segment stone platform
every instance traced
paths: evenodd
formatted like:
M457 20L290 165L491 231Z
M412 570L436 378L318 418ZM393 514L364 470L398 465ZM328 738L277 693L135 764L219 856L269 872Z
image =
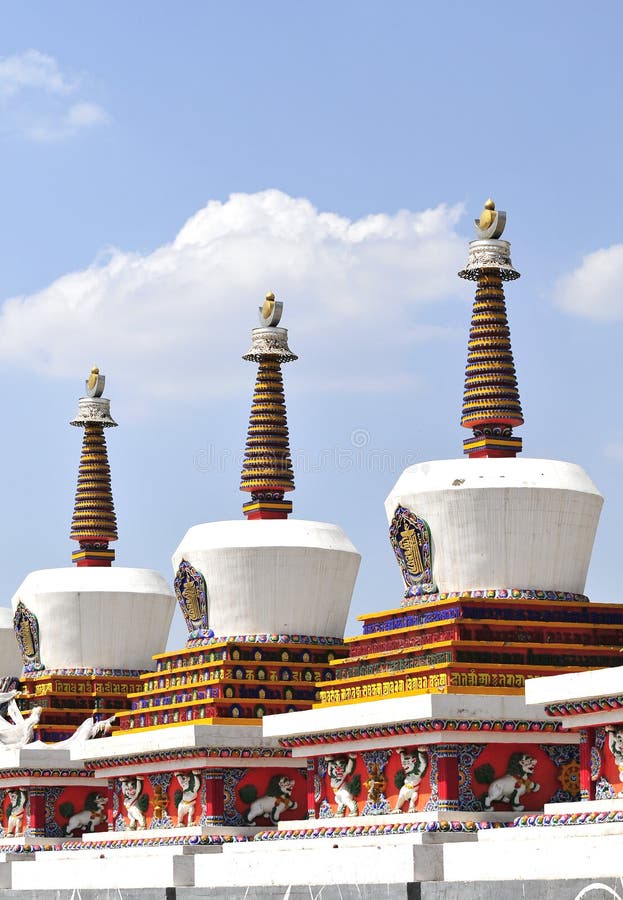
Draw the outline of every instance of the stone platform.
M608 900L623 900L623 823L613 822L600 824L499 827L467 832L422 831L391 834L301 837L262 832L262 838L215 844L158 845L105 847L86 841L84 849L41 850L33 853L6 852L0 856L0 887L2 900L123 900L249 900L256 897L271 900L293 900L298 897L313 900L377 900Z

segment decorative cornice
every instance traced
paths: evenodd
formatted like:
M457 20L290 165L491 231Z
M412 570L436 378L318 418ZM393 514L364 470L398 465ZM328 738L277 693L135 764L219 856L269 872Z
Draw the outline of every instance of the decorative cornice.
M502 281L511 281L519 278L520 274L513 266L510 256L510 242L503 240L475 240L470 242L469 247L468 261L464 269L459 272L459 277L469 280L478 281L484 275L492 272L498 274Z
M99 398L80 398L78 402L78 412L70 424L79 427L84 427L88 424L98 424L104 427L117 427L117 423L112 418L110 414L110 400L99 396Z
M227 843L243 843L248 841L248 836L235 834L231 835L222 834L198 835L171 835L167 837L132 837L123 832L104 840L86 843L80 840L62 841L55 844L39 844L31 842L26 838L24 844L0 844L0 852L24 854L45 851L51 852L58 851L75 851L99 849L117 849L129 847L187 845L219 845Z
M320 825L303 829L283 829L259 832L253 837L253 841L263 842L268 841L278 841L366 836L370 835L379 836L390 836L400 834L430 832L453 833L474 833L478 831L509 827L512 823L481 821L438 821L434 820L425 822L408 822L394 821L386 824L378 823L372 823L368 825L342 825L328 826Z
M252 346L242 358L247 361L260 362L268 358L272 358L281 363L295 361L299 358L290 349L288 345L288 334L287 329L280 327L263 327L252 329Z
M402 603L403 608L421 604L428 604L451 599L505 600L536 600L589 603L589 599L586 595L550 590L510 588L506 589L488 589L464 591L456 591L432 593L426 593L417 586L409 590Z
M290 752L283 748L277 747L273 748L261 747L228 748L202 747L204 748L179 749L156 751L148 751L131 755L117 756L112 752L110 757L104 760L89 760L84 763L86 769L90 771L120 766L130 766L138 764L166 762L175 762L181 759L207 758L212 759L235 759L246 760L276 758L290 758Z
M5 768L0 766L0 781L10 779L17 777L24 778L52 777L67 778L89 778L93 777L91 773L82 768L70 769L58 769L48 768L44 769L36 768ZM2 761L0 754L0 765ZM28 744L25 748L28 749Z
M330 636L271 634L253 634L225 636L215 636L211 637L203 636L198 632L191 632L185 646L188 649L224 643L247 643L270 644L306 644L324 646L343 645L343 638ZM176 652L172 651L168 656L174 656Z
M96 668L68 668L66 669L40 669L34 672L28 672L28 680L36 680L59 676L80 677L88 676L99 677L132 678L138 677L149 670L132 670L118 669Z
M509 733L545 733L550 734L561 730L561 724L554 722L537 722L526 720L443 720L435 719L366 727L313 734L302 735L290 738L279 738L281 746L288 748L340 742L399 737L406 735L428 733L442 733L448 731L454 731L470 733L484 732Z
M603 712L607 712L613 710L623 708L623 696L616 696L618 697L598 698L571 701L546 705L545 710L548 715L559 717L563 717Z
M623 810L617 811L586 812L551 814L537 814L520 816L511 823L511 827L541 827L564 826L595 824L619 823L623 822Z

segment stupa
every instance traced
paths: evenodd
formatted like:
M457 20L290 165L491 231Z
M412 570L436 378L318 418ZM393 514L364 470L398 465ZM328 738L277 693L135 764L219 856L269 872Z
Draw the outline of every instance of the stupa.
M580 789L579 748L583 735L564 733L542 706L526 707L523 695L526 678L618 664L623 643L623 609L617 605L589 603L583 591L603 498L581 467L567 462L519 458L521 439L512 433L523 421L510 338L503 285L520 277L511 260L509 243L502 238L506 217L490 199L476 223L477 238L470 243L468 263L458 275L476 283L469 343L461 424L473 433L464 443L464 458L415 464L404 471L385 502L391 541L406 586L400 607L362 615L363 635L347 639L350 657L333 661L334 678L318 686L318 702L312 710L265 720L265 732L315 766L318 787L308 815L318 817L407 812L423 818L455 811L459 817L512 819L519 811L541 809L545 802L576 797Z
M610 752L600 791L623 789L623 735L623 668L616 667L623 644L623 607L589 602L583 591L602 499L584 470L567 462L523 459L516 429L523 423L502 285L519 277L503 234L506 216L487 200L461 277L477 282L468 352L462 424L472 432L464 444L465 458L421 463L405 470L385 501L391 544L405 582L404 597L392 608L362 615L363 634L344 640L343 630L360 556L337 526L291 519L292 470L280 365L295 359L280 325L282 305L268 294L247 358L259 364L240 488L250 495L241 521L199 524L188 531L174 555L175 591L189 629L185 648L156 655L152 670L134 678L139 690L123 695L119 731L100 740L95 722L85 722L71 743L6 747L7 723L0 720L1 853L18 847L27 863L0 854L0 886L25 891L131 889L146 899L205 890L215 897L247 896L258 885L267 897L289 897L298 884L335 897L346 884L363 896L447 898L444 881L461 882L461 897L510 896L497 886L532 876L545 879L521 896L549 897L552 877L618 873L623 812L618 795L597 813L564 812L580 795L590 811L597 756ZM32 574L14 600L16 629L24 657L25 708L38 698L54 700L54 726L59 735L78 709L104 708L60 700L63 694L88 695L95 675L104 695L110 680L92 665L125 666L100 624L111 620L116 635L122 618L112 579L110 542L117 538L103 428L113 425L99 372L93 371L75 423L86 427L72 535L77 542L76 569ZM569 843L549 825L605 821L608 831L581 832ZM147 649L142 636L126 658L137 667ZM135 602L126 576L125 623ZM584 896L595 887L574 883L573 895ZM36 726L37 710L16 731ZM59 853L31 852L34 841ZM0 692L11 717L12 692ZM123 683L126 669L109 675ZM73 667L49 671L43 663Z
M34 702L43 709L38 735L43 741L66 739L87 716L107 718L127 706L127 694L141 686L139 675L150 667L153 650L165 648L175 605L174 595L161 574L144 568L112 567L114 552L108 545L118 537L104 429L117 426L110 414L110 401L103 396L105 379L94 366L85 384L87 395L79 400L78 411L71 424L84 430L71 535L79 547L72 555L73 567L33 571L26 577L12 598L14 630L21 650L23 665L21 707L28 710Z
M119 725L112 740L93 740L83 750L87 768L100 778L110 778L113 828L145 831L177 825L200 833L216 829L255 827L299 816L306 809L309 786L306 765L261 733L264 714L309 709L316 699L316 685L332 677L332 661L347 654L343 633L361 556L338 525L290 518L292 503L283 497L294 489L281 365L297 359L288 346L287 330L279 325L283 305L270 293L260 309L260 327L253 330L251 347L243 358L258 364L240 489L250 495L240 520L200 524L189 529L174 554L175 591L188 628L186 647L154 656L155 669L140 676L141 689L127 696L132 706L116 715ZM132 782L145 809L138 814L127 796L127 785Z

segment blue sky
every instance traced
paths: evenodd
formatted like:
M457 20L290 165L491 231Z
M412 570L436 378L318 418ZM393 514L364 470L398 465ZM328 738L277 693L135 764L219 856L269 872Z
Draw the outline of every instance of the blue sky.
M117 563L157 568L170 578L170 555L190 524L240 516L238 456L243 446L255 370L242 360L263 294L272 288L285 303L284 323L300 360L285 370L296 478L295 515L340 523L364 556L352 613L398 605L402 586L386 535L383 500L406 463L459 455L464 434L458 425L472 288L455 277L483 200L490 194L508 214L507 232L522 279L506 291L526 425L521 429L526 455L575 460L585 467L607 497L587 589L594 600L621 600L617 541L621 528L623 437L619 395L623 294L621 16L619 3L514 4L317 2L56 3L0 4L0 399L4 424L0 580L5 605L29 569L70 564L69 531L81 435L67 426L90 364L100 364L120 428L108 436L120 533ZM178 614L171 644L184 640Z

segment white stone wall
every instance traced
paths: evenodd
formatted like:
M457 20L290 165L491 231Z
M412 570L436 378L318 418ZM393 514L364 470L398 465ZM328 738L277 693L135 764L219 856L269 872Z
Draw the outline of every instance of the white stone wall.
M405 506L427 522L431 530L433 557L433 578L441 591L517 588L531 588L583 593L595 535L603 499L596 487L581 467L570 462L519 458L513 459L462 459L425 462L406 468L385 502L387 518L390 522L398 505Z
M187 532L173 556L174 573L184 559L203 574L206 581L209 609L209 625L217 635L275 633L338 636L343 635L360 559L360 555L341 529L332 524L290 519L286 520L231 521L215 522L194 526Z
M11 602L14 610L20 600L37 617L40 631L40 657L46 668L100 667L122 669L152 669L152 655L165 650L176 601L171 588L159 573L145 569L114 567L77 567L41 570L30 573L18 589Z

